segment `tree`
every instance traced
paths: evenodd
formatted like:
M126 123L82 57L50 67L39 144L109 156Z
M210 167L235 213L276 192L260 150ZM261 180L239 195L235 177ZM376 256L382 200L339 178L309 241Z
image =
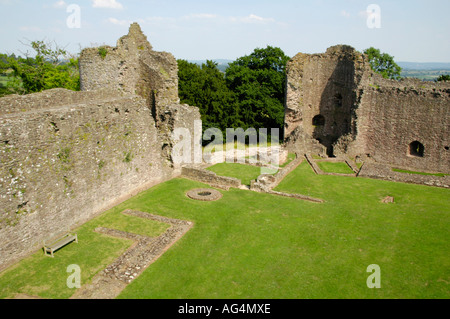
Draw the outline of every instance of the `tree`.
M376 49L372 47L363 52L368 56L371 67L375 72L381 74L385 78L393 79L397 80L401 78L401 74L402 68L396 64L393 57L386 53L381 53L379 49Z
M280 48L268 46L264 49L257 48L250 55L242 57L231 63L226 71L226 80L228 88L236 94L237 98L237 110L239 117L244 129L251 128L259 129L260 128L282 128L284 121L284 106L286 75L286 65L289 59Z
M271 128L282 128L284 121L284 105L286 78L286 65L289 59L281 49L269 46L264 49L255 49L252 54L240 58L230 64L226 71L225 76L218 68L217 62L208 61L200 66L183 60L178 60L179 72L179 95L182 102L199 107L202 118L204 131L209 128L218 128L225 134L227 128L242 128L246 130L250 128L267 128L269 132Z
M437 78L436 82L443 82L450 81L450 75L441 75Z
M8 84L15 89L16 93L27 94L54 88L64 88L77 91L80 90L80 81L78 65L78 58L70 57L66 51L57 47L53 48L53 44L42 41L34 41L29 45L35 52L35 57L30 57L28 53L25 54L25 58L20 57L16 58L11 56L7 58L7 67L13 70L12 76L14 81Z
M200 66L196 64L183 60L178 60L179 74L179 94L181 102L199 107L203 124L203 131L209 128L217 128L224 132L229 125L237 122L235 111L235 95L227 88L223 73L218 68L218 64L212 61L208 61Z
M10 67L8 60L9 58L13 59L17 58L13 55L9 56L5 54L0 54L0 97L7 95L16 93L18 92L14 84L14 83L18 81L14 81L14 77L12 74L12 70Z

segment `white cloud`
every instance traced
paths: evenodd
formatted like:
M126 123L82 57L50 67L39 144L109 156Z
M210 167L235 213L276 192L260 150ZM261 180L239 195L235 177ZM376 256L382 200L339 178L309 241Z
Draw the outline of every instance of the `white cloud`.
M370 16L370 13L367 11L360 11L358 14L359 17L366 19Z
M20 29L18 30L25 32L41 32L42 30L42 29L36 26L22 26L18 28Z
M348 18L352 15L351 14L345 10L342 10L340 14L341 14L341 16Z
M95 8L104 8L119 9L123 9L123 5L115 0L92 0L94 9Z
M213 14L191 14L184 17L187 19L212 19L217 18L217 15Z
M180 17L162 17L158 16L135 19L133 21L129 20L122 20L112 17L108 18L107 21L112 24L120 26L124 26L129 25L134 22L144 25L181 27L188 21L194 22L203 21L213 21L221 25L230 23L235 24L264 24L275 23L286 28L287 24L283 23L278 23L274 18L266 18L251 14L247 16L236 16L226 17L214 14L204 13L197 13L195 14L191 14Z
M242 17L232 17L230 18L232 22L251 23L264 23L262 24L274 22L276 21L272 18L265 18L252 14L248 15L250 16Z
M65 1L64 0L60 0L54 3L53 4L52 6L55 8L65 8L67 5Z
M177 21L176 20L172 18L158 17L148 17L144 19L140 18L132 20L120 20L116 18L112 17L111 17L107 19L109 23L120 26L128 26L135 22L136 22L142 25L155 25L166 26L170 23L174 23Z
M110 17L109 19L108 17L108 22L109 22L115 25L125 26L126 25L130 25L132 22L128 20L119 20L115 18Z

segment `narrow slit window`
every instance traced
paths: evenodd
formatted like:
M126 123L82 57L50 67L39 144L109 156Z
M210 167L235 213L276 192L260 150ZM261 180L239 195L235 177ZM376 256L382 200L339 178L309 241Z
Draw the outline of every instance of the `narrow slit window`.
M341 94L339 93L337 93L334 97L334 102L336 107L342 107L343 103L343 98Z

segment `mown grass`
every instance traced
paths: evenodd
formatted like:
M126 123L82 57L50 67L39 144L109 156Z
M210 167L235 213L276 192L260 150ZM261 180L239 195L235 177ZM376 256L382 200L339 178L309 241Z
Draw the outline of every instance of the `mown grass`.
M447 176L450 174L438 173L431 173L421 172L406 170L393 168L392 171L397 172L410 174L423 175L431 176L435 176L442 177Z
M289 164L296 159L296 154L294 153L288 153L288 156L286 162L281 165L280 164L280 168L284 168L285 167Z
M84 225L77 230L79 243L73 243L55 252L55 258L46 257L42 250L25 259L13 267L0 274L0 298L12 298L19 293L45 298L60 299L69 298L75 291L67 287L66 281L68 276L67 267L73 264L80 265L82 284L89 283L96 273L103 269L117 258L131 245L132 241L114 238L96 233L93 230L98 227L104 227L155 237L165 231L169 225L153 221L142 219L121 214L123 209L119 206Z
M450 212L449 191L446 189L360 178L320 175L315 175L307 163L303 163L278 186L277 190L304 194L325 199L323 204L236 189L222 192L224 198L215 202L203 202L191 200L185 195L188 190L206 185L185 179L174 179L154 187L129 200L112 211L119 212L127 208L194 222L194 227L122 292L119 298L126 299L150 298L187 299L239 299L368 298L449 298L450 266L449 247ZM4 288L6 279L11 291L17 284L12 277L20 279L17 269L28 275L28 279L37 283L32 286L46 291L46 296L54 296L46 286L52 280L44 264L59 261L37 257L20 265L0 279L0 287ZM97 251L83 259L99 268L127 247L129 243L109 238L98 238L91 230L93 226L103 221L95 220L83 227L93 238L85 237L85 243ZM366 284L368 276L367 267L377 263L381 268L381 289L369 289ZM62 262L60 280L65 284L67 263L80 263L79 257ZM382 204L380 200L389 195L395 198L395 204ZM60 258L76 245L72 244L58 253Z
M450 204L448 200L449 190L437 188L367 179L335 176L316 176L307 163L303 163L279 185L278 190L296 192L325 199L326 203L318 204L287 198L232 189L220 201L207 203L191 201L184 196L184 192L199 185L188 180L174 180L154 188L132 202L144 209L154 209L163 215L194 221L196 226L174 247L165 254L124 291L119 298L264 298L448 298L450 277L448 250ZM367 267L377 263L381 268L381 289L369 289L366 284L368 276ZM395 196L396 204L383 204L379 202L387 195Z
M330 173L350 174L354 174L354 173L350 167L344 162L316 162L320 169L325 172Z
M220 176L234 177L240 180L243 185L250 185L252 180L257 179L261 174L261 168L259 167L248 165L236 163L221 163L210 167L206 169L215 173Z

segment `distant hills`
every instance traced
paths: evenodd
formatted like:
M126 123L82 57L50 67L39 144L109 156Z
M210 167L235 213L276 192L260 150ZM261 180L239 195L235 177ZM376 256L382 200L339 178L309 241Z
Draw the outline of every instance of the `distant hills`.
M400 62L396 63L402 68L401 76L403 77L416 78L427 81L434 81L441 75L450 75L450 63L433 63L435 62L428 63L406 62Z
M398 62L397 64L401 67L406 70L446 70L450 71L450 63L437 63L433 62L427 63L407 62Z
M450 74L450 63L428 62L430 63L410 62L396 62L402 69L402 77L409 77L416 78L427 81L433 81L437 79L440 75L445 74ZM212 59L212 61L216 62L220 71L225 72L229 64L233 62L233 60L223 59ZM188 62L193 63L200 65L206 63L206 60L188 60Z
M218 65L218 69L223 72L225 72L228 67L229 64L235 61L231 60L223 59L212 59L212 61L216 62ZM201 66L202 64L206 63L206 60L188 60L189 61L187 62L194 63Z

